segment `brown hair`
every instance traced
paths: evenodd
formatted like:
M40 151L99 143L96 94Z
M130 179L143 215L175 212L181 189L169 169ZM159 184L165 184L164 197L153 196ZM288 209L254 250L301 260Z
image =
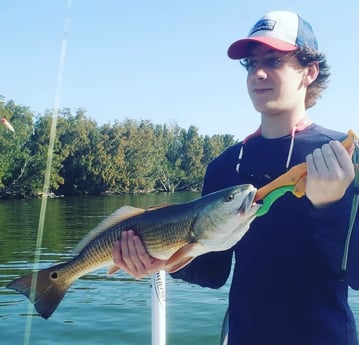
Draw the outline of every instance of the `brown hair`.
M308 66L314 62L318 62L319 68L319 73L315 81L308 86L306 95L305 100L305 108L307 109L315 105L318 98L320 98L323 90L328 86L330 73L330 68L327 62L326 57L323 53L307 48L300 48L293 53L302 67ZM248 52L256 46L260 45L260 43L254 42L250 42L248 45ZM248 69L248 67L244 61L245 59L240 60L241 65Z
M315 105L318 98L320 98L323 90L328 86L330 73L330 68L327 63L326 56L322 53L305 48L303 48L296 51L295 55L300 65L304 67L308 66L314 62L318 62L319 68L319 73L315 81L314 81L308 86L305 101L305 105L306 109L307 109Z

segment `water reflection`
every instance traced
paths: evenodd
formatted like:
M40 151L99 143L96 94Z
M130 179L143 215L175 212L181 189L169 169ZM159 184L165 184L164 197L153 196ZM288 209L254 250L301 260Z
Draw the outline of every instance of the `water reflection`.
M35 345L62 344L82 345L115 344L127 345L150 344L151 334L150 278L135 280L120 271L114 275L108 277L106 268L94 271L75 282L54 314L46 322L34 312L29 313L33 316L30 343ZM7 345L17 345L22 343L28 309L28 300L16 292L3 288L7 283L14 278L30 272L33 268L34 253L40 208L40 200L9 200L0 202L0 333ZM153 205L188 201L200 195L194 193L177 193L173 194L160 194L53 199L48 201L43 241L41 251L40 269L70 258L72 249L81 238L104 218L123 205L129 205L146 208ZM206 289L167 278L167 313L168 345L218 345L220 329L225 310L229 286L216 290ZM350 291L350 301L358 323L359 319L359 293Z
M105 269L99 269L79 279L75 282L54 314L46 321L37 315L33 309L29 313L33 315L30 344L109 344L149 344L151 338L150 277L137 281L120 271L109 278ZM25 297L3 287L12 279L30 272L33 268L34 253L40 208L40 200L10 200L0 202L0 231L2 239L0 243L0 334L7 339L6 345L21 344L24 336L26 318L29 314L28 301ZM91 229L112 212L125 204L145 208L158 204L181 202L191 200L200 194L194 193L134 195L115 197L91 197L48 200L39 268L44 268L69 258L76 243ZM198 287L192 287L186 283L176 282L174 289L169 288L167 302L170 309L168 313L168 334L176 334L177 320L183 318L186 323L191 323L191 318L198 306L200 298L193 295L193 291L204 291ZM213 321L213 309L208 319L203 321L208 329L203 334L212 339L212 344L217 344L219 328L218 321ZM202 343L202 334L195 340L192 330L188 330L186 335L176 336L173 344L178 345L192 343L189 338L198 344ZM178 304L187 303L182 297L190 298L192 293L193 299L184 314L176 315ZM202 306L202 311L213 308L209 306ZM174 282L168 279L169 286ZM206 341L206 345L210 345L211 341Z

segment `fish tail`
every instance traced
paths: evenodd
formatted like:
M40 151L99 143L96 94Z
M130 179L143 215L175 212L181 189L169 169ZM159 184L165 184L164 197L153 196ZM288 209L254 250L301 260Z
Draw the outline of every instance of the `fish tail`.
M15 290L29 298L34 305L38 313L45 319L49 318L55 310L63 298L68 289L71 285L73 281L68 282L62 278L60 270L65 264L55 265L55 266L32 273L14 280L7 285L6 288ZM36 290L32 292L33 275L36 275Z

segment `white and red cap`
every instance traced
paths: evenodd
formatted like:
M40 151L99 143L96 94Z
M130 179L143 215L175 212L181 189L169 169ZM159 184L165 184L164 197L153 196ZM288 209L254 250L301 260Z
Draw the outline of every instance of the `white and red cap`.
M228 49L228 56L233 59L240 59L248 56L249 52L249 47L251 42L257 42L265 45L277 50L285 52L295 51L295 50L305 47L317 51L318 49L318 45L311 25L297 14L289 11L274 11L266 14L256 23L250 31L247 38L241 39L234 42Z

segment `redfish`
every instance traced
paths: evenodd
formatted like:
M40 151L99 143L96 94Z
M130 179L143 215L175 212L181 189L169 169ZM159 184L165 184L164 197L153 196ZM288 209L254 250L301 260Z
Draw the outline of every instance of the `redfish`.
M102 222L79 242L76 248L74 257L65 263L61 263L14 280L8 284L7 288L16 290L29 298L40 315L46 319L50 317L60 303L70 286L80 277L100 267L112 265L111 274L122 267L114 266L112 252L115 241L119 239L122 231L132 229L140 236L149 254L155 258L166 260L166 268L167 272L173 272L185 266L196 257L211 251L222 251L230 248L238 242L250 227L250 223L255 219L257 210L262 206L253 202L257 189L248 184L231 187L215 192L185 203L154 207L146 210L129 206L125 206L116 211ZM31 292L33 279L36 283L35 292Z

